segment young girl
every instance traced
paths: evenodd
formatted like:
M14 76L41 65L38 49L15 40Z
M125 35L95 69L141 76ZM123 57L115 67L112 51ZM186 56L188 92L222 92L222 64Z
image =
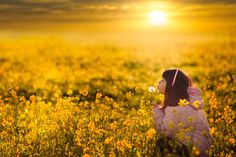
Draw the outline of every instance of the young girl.
M164 154L164 149L171 151L175 150L175 151L182 156L190 156L190 148L196 156L204 157L208 155L208 151L212 142L211 137L209 133L209 125L203 110L204 101L201 97L201 93L199 89L192 87L192 83L190 79L181 71L177 69L170 69L163 72L162 76L162 80L159 82L158 87L160 93L164 94L164 100L163 104L159 105L154 105L153 110L153 116L155 127L158 132L163 134L166 138L161 138L157 142L160 151ZM169 144L174 141L180 145L174 148Z

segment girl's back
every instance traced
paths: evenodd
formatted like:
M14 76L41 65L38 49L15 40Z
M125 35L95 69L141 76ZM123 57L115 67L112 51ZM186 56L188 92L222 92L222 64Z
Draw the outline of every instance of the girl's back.
M178 140L182 143L187 146L195 146L195 148L199 150L201 156L207 156L207 153L204 152L209 149L212 142L211 137L209 133L209 125L203 110L204 105L203 100L200 96L201 92L195 88L191 87L188 91L189 97L189 102L184 102L178 106L168 106L164 109L154 108L153 113L154 111L154 119L155 125L157 130L163 133L167 136ZM198 91L200 93L196 94L190 93L194 91Z
M167 107L165 110L165 117L163 121L163 129L168 135L166 136L169 136L173 138L176 138L186 145L194 145L200 150L205 150L209 149L210 146L212 141L209 132L209 125L203 110L199 109L195 110L189 105L185 106Z

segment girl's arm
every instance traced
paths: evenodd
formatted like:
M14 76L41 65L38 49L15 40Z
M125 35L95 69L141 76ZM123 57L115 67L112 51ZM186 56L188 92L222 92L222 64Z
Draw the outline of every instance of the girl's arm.
M176 120L174 117L174 113L170 114L170 113L165 114L165 113L164 109L156 107L154 107L153 110L153 115L154 123L156 131L164 134L167 136L172 137L174 136L175 130L176 132L178 128Z
M157 131L162 132L161 126L163 125L163 121L165 116L164 109L158 107L158 105L155 105L153 108L152 113L153 111L153 117L155 128Z

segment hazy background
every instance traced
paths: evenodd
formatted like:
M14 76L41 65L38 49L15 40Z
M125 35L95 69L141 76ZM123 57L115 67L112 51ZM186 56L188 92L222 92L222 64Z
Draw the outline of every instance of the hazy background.
M202 40L208 38L235 36L236 30L236 0L230 0L165 0L149 1L141 0L137 1L131 0L42 0L38 1L30 0L0 0L0 37L5 38L3 39L21 37L26 35L53 36L58 36L71 41L88 42L98 42L123 43L127 44L136 43L142 44L146 43L151 44L155 44L159 42L166 42L172 40L182 41L189 40ZM159 10L167 13L167 22L161 26L152 25L148 16L149 12Z

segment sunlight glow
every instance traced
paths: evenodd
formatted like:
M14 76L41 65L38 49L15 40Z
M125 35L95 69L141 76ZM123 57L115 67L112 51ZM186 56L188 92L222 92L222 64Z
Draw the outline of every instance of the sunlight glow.
M166 13L162 11L156 10L149 13L149 19L151 24L154 25L161 25L166 24L167 19L166 18Z

